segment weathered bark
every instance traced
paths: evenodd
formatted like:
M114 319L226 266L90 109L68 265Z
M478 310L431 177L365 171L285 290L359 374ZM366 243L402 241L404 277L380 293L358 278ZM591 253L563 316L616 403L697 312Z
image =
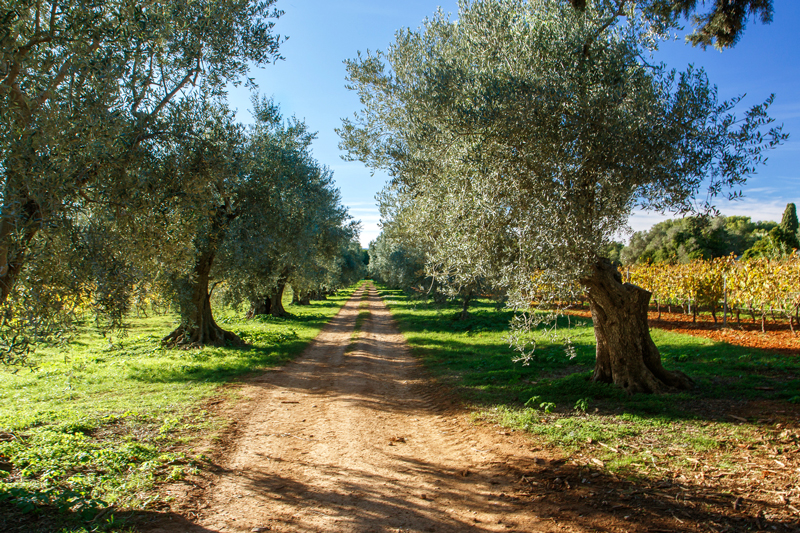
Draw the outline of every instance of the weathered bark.
M223 237L224 231L233 216L227 214L223 206L211 222L211 229L194 264L194 275L188 283L191 291L190 301L183 305L181 311L181 323L179 327L167 336L162 339L162 343L170 347L183 346L202 346L208 344L218 346L229 344L240 346L245 344L235 333L222 329L214 320L210 303L209 280L211 270L218 246Z
M669 372L662 366L660 354L650 335L647 315L651 293L630 283L622 283L621 275L608 260L603 259L594 265L592 274L581 281L588 289L597 346L596 351L596 364L593 380L600 382L613 383L631 393L657 393L677 389L687 389L693 386L692 379L680 372Z
M41 227L41 212L38 204L33 200L29 200L23 204L19 214L15 216L4 214L0 223L0 304L4 303L8 298L24 267L26 259L26 253ZM19 241L15 241L15 231L21 227L25 229Z
M246 314L246 318L251 319L257 316L264 316L270 314L271 304L271 300L269 296L262 296L251 302L250 308Z
M311 292L306 292L302 293L299 291L293 291L293 299L292 303L295 305L301 305L306 306L310 305L311 296Z
M283 296L286 286L286 281L279 281L277 288L270 297L271 303L269 312L272 316L279 317L287 316L289 314L283 306L282 302Z
M282 305L282 300L286 285L286 282L279 282L277 287L270 295L260 296L257 300L251 301L251 305L246 316L249 319L259 316L269 315L279 317L288 316L289 314Z
M235 333L222 329L214 320L210 303L210 294L208 290L209 276L215 253L211 252L201 253L195 264L195 280L192 284L192 295L187 316L182 317L182 324L162 340L164 344L172 347L181 346L198 346L209 345L222 346L229 344L240 346L245 344Z

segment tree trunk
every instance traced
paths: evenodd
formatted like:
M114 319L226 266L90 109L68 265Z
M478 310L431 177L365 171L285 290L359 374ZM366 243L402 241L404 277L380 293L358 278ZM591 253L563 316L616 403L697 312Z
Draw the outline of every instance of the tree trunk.
M581 281L588 289L597 346L596 351L596 364L593 381L613 383L631 393L657 393L677 389L690 389L693 385L692 379L680 372L669 372L663 368L659 351L650 337L647 315L651 293L630 283L622 283L622 276L607 259L602 259L594 265L592 274Z
M184 346L197 347L205 345L223 346L229 343L240 347L245 344L237 335L232 332L222 329L214 320L210 303L209 282L209 275L215 255L215 251L204 251L196 260L193 280L190 284L191 288L191 301L184 305L182 310L181 325L161 341L166 345L171 347Z
M202 346L208 344L222 347L227 343L239 346L246 344L237 335L220 327L214 320L210 303L209 280L211 270L219 243L224 237L225 230L234 216L228 213L225 206L221 206L210 222L210 228L204 239L196 240L203 243L195 262L193 275L186 283L190 293L190 300L181 303L181 324L177 329L163 339L162 343L168 346Z
M458 320L462 321L469 319L469 314L468 310L472 295L471 290L468 294L463 297L462 308L461 312L459 313Z
M277 288L270 297L271 303L269 312L272 316L279 317L289 316L289 314L283 306L282 301L283 296L286 286L286 281L279 281Z
M264 316L270 314L271 304L271 300L269 296L262 296L257 299L251 302L251 306L246 315L246 318L251 319L257 316Z
M279 282L277 287L272 294L259 297L256 301L251 301L251 306L246 316L249 320L257 316L264 316L269 315L279 317L288 316L289 314L282 305L282 300L286 285L286 282Z
M301 305L306 306L310 305L311 296L311 292L304 292L302 293L298 291L294 291L292 304L297 305Z
M0 224L0 304L6 302L24 267L26 259L26 255L31 243L41 227L41 212L38 204L33 200L29 200L22 205L20 214L16 217L6 214L10 209L4 206L4 215ZM18 228L25 228L18 242L15 237Z

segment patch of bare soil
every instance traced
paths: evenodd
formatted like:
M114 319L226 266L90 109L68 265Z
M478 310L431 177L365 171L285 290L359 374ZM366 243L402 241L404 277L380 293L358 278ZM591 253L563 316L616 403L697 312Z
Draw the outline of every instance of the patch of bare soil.
M800 355L800 333L793 333L789 328L788 320L774 319L770 318L766 320L763 332L760 319L754 320L741 315L741 321L737 322L735 316L728 317L727 327L723 327L722 314L719 312L715 323L712 316L703 314L698 315L695 323L691 315L676 313L650 311L648 315L651 327L672 331L697 337L702 337L721 342L747 347L767 350L785 355ZM591 313L587 310L574 310L569 313L586 318L591 318Z
M753 498L703 487L701 480L686 491L686 484L665 475L663 480L620 479L586 457L561 457L535 446L530 436L486 424L477 426L469 422L470 414L456 404L448 391L432 383L412 356L384 304L370 286L368 298L370 314L355 342L350 343L361 297L357 292L300 359L280 371L266 372L241 385L242 399L227 411L234 424L214 454L216 468L169 490L175 498L168 512L150 513L140 521L139 529L150 533L193 532L365 532L408 531L455 532L608 531L653 533L679 531L796 531L796 524L773 515L771 508L786 503L761 501L755 514ZM774 474L794 476L784 469Z

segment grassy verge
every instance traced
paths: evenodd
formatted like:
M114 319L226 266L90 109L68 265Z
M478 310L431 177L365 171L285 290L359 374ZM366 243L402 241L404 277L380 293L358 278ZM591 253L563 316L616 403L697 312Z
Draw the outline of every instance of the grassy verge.
M573 317L575 358L569 359L560 345L541 343L536 358L527 365L513 362L513 353L505 339L511 314L488 301L474 302L469 320L457 321L458 305L441 307L432 303L410 300L404 293L381 288L381 292L415 354L439 380L455 388L483 419L530 433L540 445L555 448L579 463L622 475L654 479L669 474L670 479L717 475L729 477L759 475L783 464L788 480L800 480L800 469L795 471L800 433L797 423L800 399L800 356L786 356L658 330L651 332L668 369L680 369L695 379L697 386L693 391L664 395L627 395L618 388L590 381L596 348L590 321Z
M369 282L366 282L365 289L361 296L361 300L358 309L358 313L353 331L351 335L351 344L357 340L359 336L365 320L370 316L369 303L368 299L369 295L368 290ZM360 288L363 282L358 285Z
M287 306L292 317L245 320L229 312L219 312L218 323L236 332L250 345L245 348L206 348L198 350L164 350L158 341L175 326L175 316L158 316L133 320L129 335L120 339L104 339L86 327L67 348L42 348L35 355L36 370L0 371L0 525L0 531L14 531L15 522L34 520L18 531L81 531L102 528L117 530L112 514L104 509L146 509L159 504L152 488L161 482L181 479L194 469L203 468L205 458L192 450L191 443L201 432L206 435L219 430L223 422L197 406L213 395L225 393L222 385L243 374L283 364L298 355L350 297L355 287L308 306Z

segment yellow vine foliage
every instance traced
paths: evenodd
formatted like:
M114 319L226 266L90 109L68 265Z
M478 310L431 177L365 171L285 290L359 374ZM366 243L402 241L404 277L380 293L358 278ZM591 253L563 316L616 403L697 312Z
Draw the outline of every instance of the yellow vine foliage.
M684 264L646 264L620 268L623 279L650 291L656 304L707 306L713 309L721 307L726 295L729 309L757 311L763 316L768 312L776 313L788 318L797 317L800 306L800 256L795 252L788 257L778 260L763 259L737 260L733 257L717 258L710 260L697 260Z

